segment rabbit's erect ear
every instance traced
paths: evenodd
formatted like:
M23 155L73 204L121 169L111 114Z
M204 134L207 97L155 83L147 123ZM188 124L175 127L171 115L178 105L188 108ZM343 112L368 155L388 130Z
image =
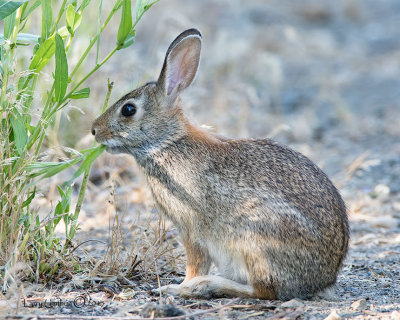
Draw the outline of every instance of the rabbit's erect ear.
M171 44L167 51L162 70L159 77L157 84L162 91L167 95L175 99L179 93L190 85L194 78L198 69L201 47L201 35L199 31L195 29L189 29L180 34Z

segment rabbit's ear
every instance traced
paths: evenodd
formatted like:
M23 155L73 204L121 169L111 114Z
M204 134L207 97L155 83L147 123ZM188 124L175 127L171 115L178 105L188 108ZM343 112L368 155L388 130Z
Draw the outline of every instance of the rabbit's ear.
M157 85L164 94L175 100L179 93L190 85L194 78L198 69L201 47L201 35L199 31L195 29L189 29L180 34L171 44L167 51L162 70L158 80Z

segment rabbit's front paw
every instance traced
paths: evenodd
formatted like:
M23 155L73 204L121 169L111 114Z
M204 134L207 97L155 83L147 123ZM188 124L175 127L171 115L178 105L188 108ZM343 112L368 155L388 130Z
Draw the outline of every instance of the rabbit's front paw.
M152 294L158 295L161 294L165 294L169 295L178 296L180 293L180 285L176 284L169 284L171 285L167 285L151 290Z

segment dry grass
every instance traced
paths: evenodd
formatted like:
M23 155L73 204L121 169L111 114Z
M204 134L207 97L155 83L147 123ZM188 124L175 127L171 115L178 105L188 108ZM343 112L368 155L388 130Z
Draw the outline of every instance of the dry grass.
M123 201L116 191L126 183L126 172L122 169L115 172L99 187L93 184L89 186L89 194L96 190L99 200L88 199L83 211L83 221L90 207L99 212L93 218L93 226L88 228L83 224L84 230L77 234L78 240L71 245L70 252L66 257L56 256L54 260L63 261L64 268L60 268L57 277L52 278L53 285L74 288L82 288L89 284L106 284L116 288L122 288L135 286L135 281L149 280L153 281L159 277L168 278L168 274L177 270L183 270L184 265L182 248L177 248L177 234L172 229L172 225L168 223L159 215L155 216L154 207L146 192L133 186L139 193L135 199L136 203L150 202L145 206L139 207L135 204L136 208L128 214L128 207L132 208L132 204L121 205ZM112 158L100 163L94 169L102 173L107 172L108 161L115 162ZM67 265L65 258L74 260L75 266ZM100 194L109 193L106 199ZM88 235L95 231L95 236ZM131 193L128 187L126 194ZM49 189L54 188L50 184Z

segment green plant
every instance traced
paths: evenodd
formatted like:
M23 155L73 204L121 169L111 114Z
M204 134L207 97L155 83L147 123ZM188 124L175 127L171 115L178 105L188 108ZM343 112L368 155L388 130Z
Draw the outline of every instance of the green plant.
M60 111L68 105L71 99L87 99L90 95L90 88L81 86L119 50L129 47L134 42L136 25L148 9L157 1L145 0L137 0L135 8L136 18L132 20L131 0L116 0L105 20L101 24L102 0L98 0L99 11L97 32L92 38L74 66L69 62L69 48L81 31L79 27L88 7L93 0L66 0L54 2L50 0L22 0L18 1L0 0L0 20L4 20L3 36L0 36L1 79L0 110L0 249L0 265L4 266L2 278L8 280L7 271L17 260L33 261L39 272L50 274L56 273L58 266L50 267L45 258L52 251L66 253L78 227L77 221L84 196L90 168L93 162L104 149L103 145L79 152L73 151L65 161L43 162L39 156L49 130L54 124ZM30 206L37 193L36 183L44 178L48 178L75 165L80 165L75 174L58 189L61 198L51 216L41 221ZM121 15L115 46L101 61L99 58L100 38L111 19L119 11ZM43 98L39 119L34 121L32 108L35 100L34 94L43 77L42 71L54 67L52 83ZM84 176L75 210L71 210L71 183L83 173ZM87 58L96 43L96 63L90 71L82 76L78 71ZM41 31L40 35L23 32L31 20L38 15L41 9ZM32 56L28 65L18 64L19 50L23 46L32 46L32 52L27 55ZM63 244L55 234L55 228L62 218L64 222L66 240ZM3 280L3 289L7 288L8 282ZM60 4L58 10L54 10L56 3ZM107 105L109 94L104 105Z

